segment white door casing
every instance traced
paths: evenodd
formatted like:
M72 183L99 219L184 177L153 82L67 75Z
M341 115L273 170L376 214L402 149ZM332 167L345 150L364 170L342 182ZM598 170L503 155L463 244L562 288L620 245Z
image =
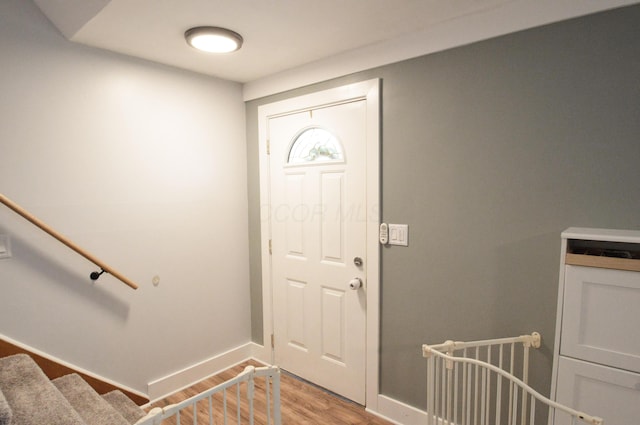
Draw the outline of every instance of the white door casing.
M362 404L375 411L378 392L379 334L379 247L378 243L379 203L379 80L371 80L262 106L259 110L260 175L263 305L263 326L265 346L257 356L263 360L285 365L288 370ZM315 127L324 128L336 134L344 149L344 160L311 165L286 164L290 144L302 130ZM350 289L349 284L353 278L361 278L364 284L361 289ZM275 352L268 345L275 330ZM356 266L353 257L361 257L364 265Z

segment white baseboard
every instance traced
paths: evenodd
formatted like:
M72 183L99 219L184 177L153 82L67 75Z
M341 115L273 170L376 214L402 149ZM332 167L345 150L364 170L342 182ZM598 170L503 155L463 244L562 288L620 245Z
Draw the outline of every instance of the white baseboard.
M383 395L378 395L378 401L377 412L370 412L386 419L387 420L399 425L423 425L427 423L427 413L424 411L391 398Z
M148 384L148 396L151 402L161 399L167 396L190 386L200 381L223 371L235 365L254 357L254 353L259 346L252 342L250 342L220 354L154 381Z

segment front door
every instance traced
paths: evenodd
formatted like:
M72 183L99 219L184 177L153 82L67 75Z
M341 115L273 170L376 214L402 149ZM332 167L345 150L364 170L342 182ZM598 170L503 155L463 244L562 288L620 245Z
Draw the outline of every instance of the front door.
M367 227L366 147L367 101L361 99L338 104L300 111L268 118L270 186L274 354L276 364L286 370L361 404L365 403L366 318L367 279L365 266L367 259L366 235Z

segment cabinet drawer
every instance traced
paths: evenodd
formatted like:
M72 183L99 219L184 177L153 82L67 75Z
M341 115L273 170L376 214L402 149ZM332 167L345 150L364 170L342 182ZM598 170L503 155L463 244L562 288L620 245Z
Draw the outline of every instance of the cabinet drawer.
M556 401L580 411L603 418L606 425L626 425L637 424L640 417L640 374L630 372L573 359L562 357L559 358ZM560 413L556 413L554 425L569 425L571 420Z
M640 372L640 272L636 272L577 266L566 266L565 271L564 305L562 320L560 354L636 372Z

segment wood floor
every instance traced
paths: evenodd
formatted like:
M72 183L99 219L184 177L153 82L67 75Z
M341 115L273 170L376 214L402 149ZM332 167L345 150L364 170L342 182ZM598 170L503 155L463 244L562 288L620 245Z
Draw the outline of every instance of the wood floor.
M281 376L281 401L282 421L283 425L319 425L390 425L391 423L366 412L362 406L341 398L283 372ZM237 366L159 401L149 407L162 407L182 401L236 376L248 365L262 366L258 363L248 362ZM255 418L255 425L266 424L266 417L264 413L265 399L264 385L256 381ZM202 407L198 406L197 424L209 424L207 403L205 402ZM228 399L228 409L236 415L235 394ZM193 423L193 418L191 412L185 412L181 418L181 423ZM242 420L243 425L249 423L246 417L246 408L241 402ZM215 417L215 424L224 424L221 417ZM237 424L235 417L229 420L229 424ZM164 421L163 425L176 423L171 421ZM221 405L221 399L213 402Z

